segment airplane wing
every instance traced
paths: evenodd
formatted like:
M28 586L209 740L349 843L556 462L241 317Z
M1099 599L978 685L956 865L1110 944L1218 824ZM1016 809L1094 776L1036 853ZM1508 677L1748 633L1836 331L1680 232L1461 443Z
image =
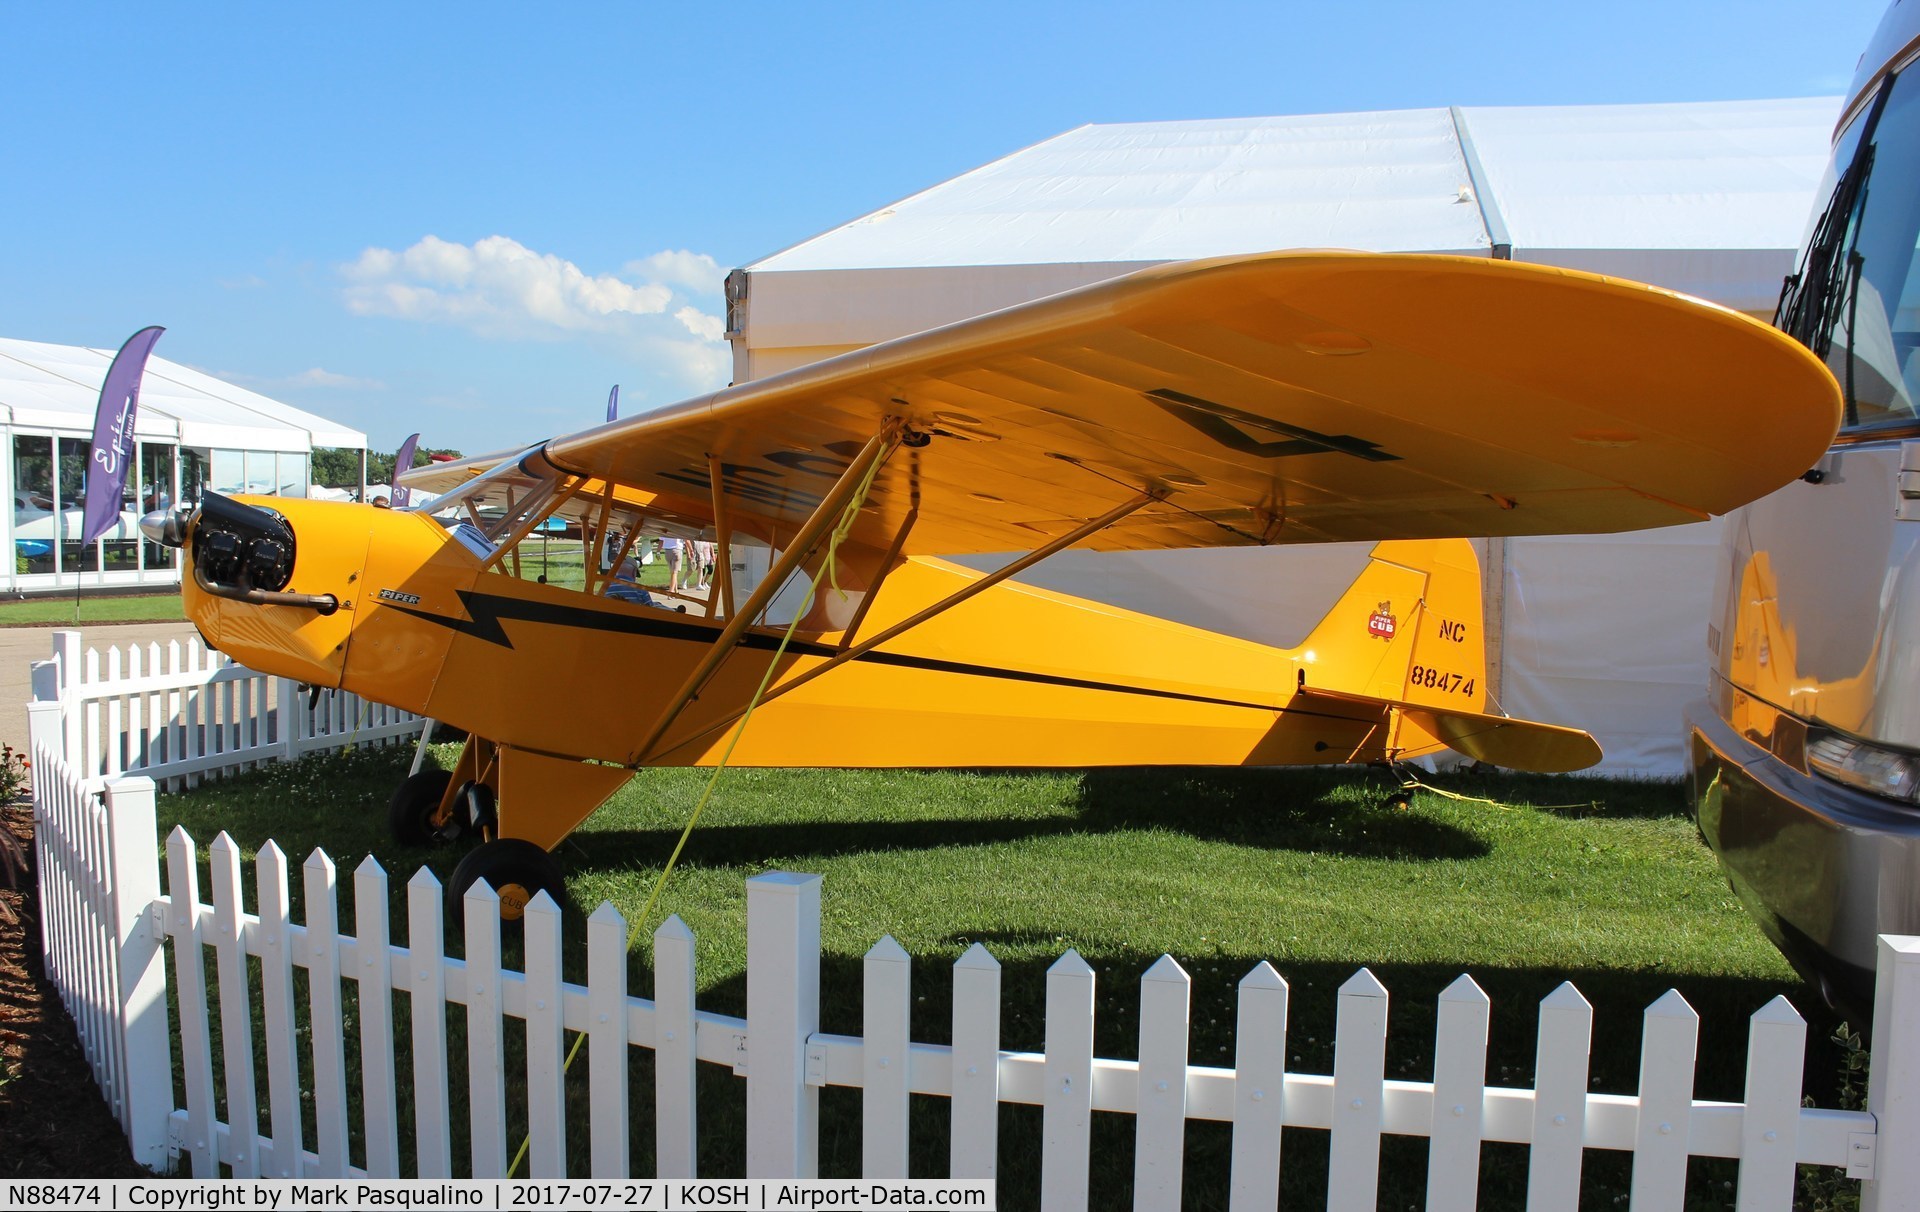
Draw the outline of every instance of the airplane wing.
M597 479L699 502L717 465L730 511L790 526L805 518L861 445L896 416L920 434L879 472L852 537L884 549L916 510L903 555L1028 549L1148 489L1170 493L1084 544L1109 549L1617 531L1690 521L1728 510L1801 474L1825 449L1840 419L1839 391L1825 368L1799 343L1734 311L1658 288L1562 269L1477 258L1314 251L1249 255L1162 266L879 345L558 439L546 448L556 466Z

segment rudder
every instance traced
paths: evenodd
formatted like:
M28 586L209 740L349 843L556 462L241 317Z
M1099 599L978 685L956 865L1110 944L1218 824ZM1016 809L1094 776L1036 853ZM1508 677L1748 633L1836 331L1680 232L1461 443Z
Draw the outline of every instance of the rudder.
M1480 565L1470 541L1462 539L1385 541L1374 546L1367 565L1307 638L1296 658L1306 686L1389 701L1480 713L1486 709L1486 672Z

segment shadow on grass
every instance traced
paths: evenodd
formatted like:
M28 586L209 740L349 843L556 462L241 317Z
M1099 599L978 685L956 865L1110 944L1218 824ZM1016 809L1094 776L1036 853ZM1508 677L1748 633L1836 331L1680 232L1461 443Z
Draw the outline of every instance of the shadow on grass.
M1297 771L1140 767L1081 772L1074 813L1055 817L905 820L826 820L801 824L701 825L685 860L711 866L754 865L772 856L796 864L855 854L993 845L1059 836L1160 830L1204 841L1338 856L1440 861L1477 858L1491 852L1486 842L1471 833L1423 814L1387 809L1380 804L1385 787L1349 770L1337 774ZM562 849L569 864L616 869L659 865L680 837L677 828L620 830L594 834L591 846L577 843Z

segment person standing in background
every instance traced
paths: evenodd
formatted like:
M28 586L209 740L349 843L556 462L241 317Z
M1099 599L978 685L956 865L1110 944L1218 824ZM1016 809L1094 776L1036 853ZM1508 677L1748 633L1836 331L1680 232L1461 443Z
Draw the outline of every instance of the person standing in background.
M666 560L668 571L667 589L671 592L677 592L682 588L683 558L683 541L676 536L668 535L661 539L662 551Z

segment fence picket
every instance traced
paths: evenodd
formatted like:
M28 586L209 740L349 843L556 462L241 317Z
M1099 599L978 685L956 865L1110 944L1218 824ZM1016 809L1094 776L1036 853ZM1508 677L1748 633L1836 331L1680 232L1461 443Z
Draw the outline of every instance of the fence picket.
M466 943L466 972L469 1080L468 1102L473 1178L504 1178L508 1160L505 1119L506 1098L500 962L501 930L498 897L484 880L477 880L464 894L463 906Z
M588 919L588 1008L589 1014L590 1160L592 1176L602 1179L625 1178L629 1174L628 1125L630 1104L627 981L626 921L611 902L603 902ZM656 1082L666 1078L656 1060ZM656 967L660 960L656 941Z
M1532 1140L1529 1157L1527 1209L1531 1212L1577 1209L1582 1162L1592 1017L1592 1007L1571 983L1563 983L1541 1001L1537 1040L1536 1085Z
M547 892L539 891L525 909L522 921L526 975L527 1090L530 1149L528 1176L537 1180L566 1178L566 1137L563 1053L565 1045L563 989L561 979L562 932L561 911Z
M214 1098L208 1004L206 995L204 961L199 931L201 911L194 843L185 830L176 825L166 841L169 901L169 931L173 935L177 994L180 1010L180 1041L188 1117L188 1146L195 1178L218 1178L218 1163L213 1145Z
M117 776L124 768L125 729L122 714L122 700L117 695L104 700L105 720L105 734L103 744L105 763L103 772L109 776ZM117 685L125 681L126 677L122 670L122 653L119 647L109 647L106 651L106 679L109 683Z
M911 1000L910 985L910 957L889 934L872 947L863 959L862 1140L862 1177L881 1179L907 1178Z
M1798 1142L1801 1081L1806 1043L1806 1022L1785 997L1777 995L1751 1017L1750 1025L1736 1212L1790 1212Z
M388 883L386 871L371 854L356 867L354 878L356 969L360 1022L362 1101L366 1168L369 1178L400 1178L398 1134L394 1093L396 1087Z
M660 1179L697 1177L695 1071L695 995L694 936L678 914L670 916L654 933L655 1025L655 1098L657 1175Z
M102 737L99 704L96 700L84 704L81 710L84 732L83 769L90 774L99 774L103 768ZM100 655L98 649L87 649L83 658L83 685L92 688L100 682Z
M422 866L408 882L408 970L414 1095L416 1172L418 1178L445 1178L451 1176L450 1104L446 1022L447 1006L444 952L443 887L429 870Z
M1435 1037L1435 1068L1427 1188L1427 1212L1471 1212L1477 1205L1490 1009L1488 996L1469 976L1461 975L1440 994Z
M113 1084L114 1061L107 1041L111 1000L106 974L111 957L110 943L100 925L102 916L95 882L87 874L104 869L108 854L104 815L97 796L89 795L77 801L73 901L76 917L74 961L79 995L70 1001L69 1009L76 1019L84 1053L97 1083L110 1092Z
M1176 1212L1180 1205L1187 1106L1191 981L1187 972L1169 955L1164 955L1144 973L1140 984L1139 1053L1134 1182L1134 1208Z
M950 1177L994 1180L997 1174L1001 967L981 943L975 943L954 963L952 1011L952 1093L950 1103Z
M1329 1158L1328 1212L1367 1212L1377 1205L1380 1143L1384 1100L1384 1063L1389 994L1368 969L1363 968L1340 987L1336 1000L1336 1030L1333 1085L1333 1114Z
M221 1012L225 1096L230 1134L227 1160L235 1178L259 1177L257 1096L255 1083L250 984L247 958L243 943L244 915L241 887L241 860L239 848L223 829L210 846L210 870L215 906L212 930L216 953Z
M155 687L145 695L146 728L143 742L141 767L145 767L156 755L167 752L164 741L165 731L171 718L168 692ZM161 674L164 668L161 648L157 641L149 645L147 666L156 675Z
M288 861L276 843L270 841L257 853L256 881L262 938L264 1041L267 1049L273 1174L283 1179L305 1177L297 1040L294 1023L292 974L294 941L291 926Z
M1076 950L1069 950L1048 969L1046 980L1045 1055L1042 1128L1041 1209L1051 1212L1087 1209L1089 1199L1095 973Z
M1630 1196L1630 1212L1656 1212L1681 1209L1684 1203L1699 1022L1699 1016L1677 990L1670 990L1644 1011L1642 1053L1639 1075L1636 1138Z
M1235 1090L1229 1202L1234 1212L1252 1212L1277 1206L1281 1163L1282 1128L1286 1112L1285 1084L1289 986L1273 967L1263 959L1239 983L1235 1035Z
M348 1117L344 1041L340 1027L343 1002L341 982L338 919L337 871L331 858L317 847L302 865L305 903L305 958L308 971L310 1021L315 1027L309 1032L317 1148L322 1174L344 1174L348 1163Z

